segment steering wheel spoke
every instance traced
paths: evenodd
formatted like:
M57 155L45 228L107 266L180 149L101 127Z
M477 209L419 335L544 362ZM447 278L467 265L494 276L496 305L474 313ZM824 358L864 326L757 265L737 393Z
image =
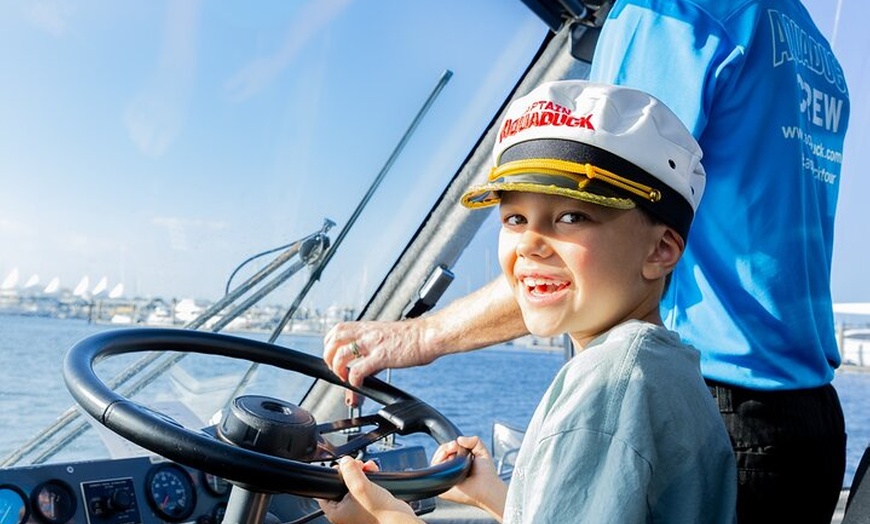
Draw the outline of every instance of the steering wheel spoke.
M367 415L367 416L347 418L318 425L317 430L320 437L318 446L322 445L322 450L325 454L323 460L336 460L343 456L353 456L367 447L397 432L397 427L384 417L379 414ZM344 443L339 445L331 444L325 435L340 433L348 440ZM368 431L361 430L371 426L375 428Z

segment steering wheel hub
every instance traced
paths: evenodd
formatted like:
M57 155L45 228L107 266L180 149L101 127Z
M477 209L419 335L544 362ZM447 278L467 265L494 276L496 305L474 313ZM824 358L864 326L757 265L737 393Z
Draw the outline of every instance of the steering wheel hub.
M217 436L221 439L237 446L284 458L303 461L315 460L317 449L317 425L315 419L307 410L285 401L258 395L247 395L238 397L232 401L230 409L226 410L217 429Z

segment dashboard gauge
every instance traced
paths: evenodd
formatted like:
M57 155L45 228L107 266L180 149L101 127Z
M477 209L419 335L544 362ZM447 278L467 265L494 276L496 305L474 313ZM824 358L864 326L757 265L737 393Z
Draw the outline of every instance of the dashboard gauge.
M182 468L173 464L162 464L154 467L147 476L145 489L148 501L152 508L160 518L175 522L184 520L193 513L196 503L196 495L190 475Z
M59 480L49 480L36 486L31 495L31 499L34 514L42 521L48 524L64 524L74 517L76 509L76 498L71 488L65 483Z
M228 494L231 488L231 484L224 479L218 476L203 472L203 484L210 493L218 497L222 497Z
M213 508L211 513L212 521L217 524L221 524L224 518L226 511L227 504L222 502L223 503L219 503Z
M29 509L25 493L17 487L10 485L0 485L0 524L22 524L27 521L29 514Z

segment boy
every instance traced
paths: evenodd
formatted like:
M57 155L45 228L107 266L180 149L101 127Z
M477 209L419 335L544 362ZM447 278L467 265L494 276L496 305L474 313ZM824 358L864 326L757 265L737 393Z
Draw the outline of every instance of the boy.
M461 200L470 209L498 204L502 227L499 239L499 260L531 334L548 337L567 332L580 352L559 371L530 421L509 487L499 481L486 450L476 438L462 438L439 449L432 461L440 461L460 447L470 449L477 459L468 478L442 496L480 507L504 522L734 522L736 471L732 450L722 419L700 374L698 352L663 327L658 307L670 274L680 257L705 183L700 147L673 113L653 97L636 90L579 80L545 83L510 105L493 152L495 164L488 184L470 189ZM328 517L335 522L415 522L410 510L364 477L363 465L347 459L339 465L350 493L339 503L321 503Z

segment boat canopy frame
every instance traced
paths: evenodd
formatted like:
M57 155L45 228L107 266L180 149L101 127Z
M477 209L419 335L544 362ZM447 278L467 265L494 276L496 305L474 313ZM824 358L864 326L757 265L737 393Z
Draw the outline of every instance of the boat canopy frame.
M578 47L593 45L602 21L594 15L601 10L586 11L586 18L576 19L559 1L534 3L558 6L561 20L558 30L548 32L532 62L502 105L430 211L360 313L357 320L372 320L391 321L402 319L413 306L430 276L440 268L449 269L453 267L492 211L470 211L459 204L461 196L469 186L484 183L487 179L491 165L491 153L498 131L498 125L510 103L540 83L571 78L588 78L591 56L576 56ZM336 418L343 407L343 389L319 380L314 382L300 403L317 417ZM598 6L606 12L609 2L603 2L604 7Z

